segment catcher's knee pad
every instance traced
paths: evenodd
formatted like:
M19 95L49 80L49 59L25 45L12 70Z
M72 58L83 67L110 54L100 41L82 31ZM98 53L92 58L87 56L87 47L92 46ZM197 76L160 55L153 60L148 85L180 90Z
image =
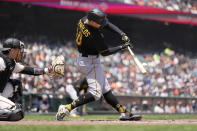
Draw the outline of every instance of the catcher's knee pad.
M18 121L24 118L24 113L20 105L15 105L17 106L13 106L11 109L0 109L0 121ZM14 109L15 108L17 109Z

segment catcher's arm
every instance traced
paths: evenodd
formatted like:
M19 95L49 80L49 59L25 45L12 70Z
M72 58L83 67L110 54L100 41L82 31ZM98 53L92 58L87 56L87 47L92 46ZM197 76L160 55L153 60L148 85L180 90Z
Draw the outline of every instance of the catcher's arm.
M49 74L51 78L52 77L63 77L64 75L64 57L62 56L58 56L53 62L52 60L52 64L49 66L47 67L49 68L38 68L27 66L22 65L18 63L17 63L15 68L14 71L15 72L21 73L24 74L33 75L37 76L38 75Z
M18 73L25 74L38 76L36 75L42 75L50 72L50 68L39 68L35 67L25 66L19 63L16 63L16 66L13 72L16 73Z

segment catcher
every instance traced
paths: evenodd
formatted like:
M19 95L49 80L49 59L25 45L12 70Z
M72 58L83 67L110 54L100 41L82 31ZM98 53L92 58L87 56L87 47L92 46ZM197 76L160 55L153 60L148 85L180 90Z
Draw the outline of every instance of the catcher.
M23 119L24 115L21 104L17 104L7 98L12 98L17 95L16 94L16 93L22 95L21 81L17 80L9 79L13 72L14 73L19 73L38 76L37 75L49 74L51 78L52 77L59 76L57 77L62 77L64 74L64 58L63 56L59 56L51 63L53 64L47 67L49 68L37 68L26 66L23 65L19 63L23 58L24 55L25 45L23 42L15 38L7 38L3 43L3 48L0 49L0 101L0 121L17 121ZM18 85L17 89L12 85Z

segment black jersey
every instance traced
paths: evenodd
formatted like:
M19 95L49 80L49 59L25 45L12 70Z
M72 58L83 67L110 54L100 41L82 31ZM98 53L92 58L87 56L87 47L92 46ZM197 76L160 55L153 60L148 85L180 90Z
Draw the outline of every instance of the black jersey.
M86 24L85 23L87 17L82 17L84 18L80 19L77 25L76 42L77 47L79 52L85 55L97 55L104 50L108 49L104 42L104 36L100 31L100 30L90 26Z
M5 63L6 67L4 71L0 71L0 91L1 93L4 89L6 85L6 84L8 81L15 67L15 63L16 64L14 60L12 59L11 59L5 55L0 53L0 57L3 58L3 59Z

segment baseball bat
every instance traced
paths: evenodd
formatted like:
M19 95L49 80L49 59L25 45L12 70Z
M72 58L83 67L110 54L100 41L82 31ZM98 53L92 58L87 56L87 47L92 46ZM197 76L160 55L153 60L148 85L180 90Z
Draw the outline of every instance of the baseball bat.
M139 60L135 55L129 46L128 45L128 49L135 63L140 71L143 75L147 75L147 71L146 70L142 64Z

